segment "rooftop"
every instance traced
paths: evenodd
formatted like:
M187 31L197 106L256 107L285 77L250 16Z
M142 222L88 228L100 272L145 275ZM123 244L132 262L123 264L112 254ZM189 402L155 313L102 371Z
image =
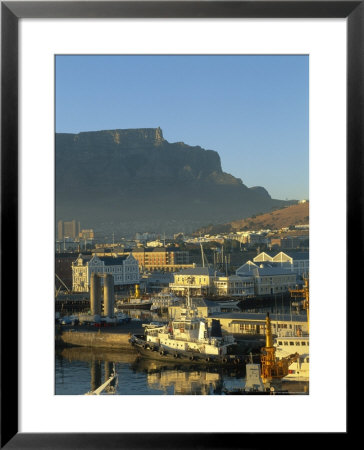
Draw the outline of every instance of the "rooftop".
M182 275L201 276L221 276L221 274L213 269L209 267L196 267L194 268L190 268L182 270L177 273L177 275Z
M113 257L97 257L102 261L103 261L106 266L115 265L122 265L125 260L127 259L127 255L123 256Z
M209 318L216 318L238 320L238 319L243 320L249 320L256 321L265 322L266 318L266 313L255 313L233 312L225 312L223 313L214 313L210 314ZM302 315L294 314L296 315L286 314L270 314L270 318L271 322L281 321L288 322L292 321L295 322L307 322L307 318L306 315Z

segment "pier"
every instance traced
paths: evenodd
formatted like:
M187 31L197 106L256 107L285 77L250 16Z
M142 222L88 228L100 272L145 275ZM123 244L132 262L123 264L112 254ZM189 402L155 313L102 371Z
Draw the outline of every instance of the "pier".
M95 327L89 326L65 327L56 333L56 347L75 346L81 346L114 349L133 350L133 348L129 342L130 335L134 333L143 333L143 329L140 323L132 323L113 326L106 329L95 329Z

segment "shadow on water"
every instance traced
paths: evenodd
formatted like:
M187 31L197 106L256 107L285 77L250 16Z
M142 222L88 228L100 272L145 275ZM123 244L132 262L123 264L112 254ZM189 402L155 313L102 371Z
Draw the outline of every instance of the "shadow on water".
M83 361L88 362L94 360L106 361L110 362L119 363L129 363L134 362L138 355L134 352L121 351L117 349L106 349L94 347L95 348L87 347L68 347L57 351L56 354L60 357L65 359L69 361Z

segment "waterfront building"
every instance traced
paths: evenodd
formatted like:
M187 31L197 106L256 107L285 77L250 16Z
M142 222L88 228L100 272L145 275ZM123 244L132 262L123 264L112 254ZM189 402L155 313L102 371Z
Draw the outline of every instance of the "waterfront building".
M169 286L172 291L179 295L186 295L189 288L191 295L207 295L213 293L215 290L214 280L219 274L214 270L210 268L206 267L196 267L183 270L174 274L174 281Z
M218 312L214 313L211 313L207 318L210 327L212 323L212 319L219 319L223 332L231 334L251 334L265 335L266 317L266 313L255 313L233 312L227 313ZM296 336L308 333L307 315L303 314L270 314L271 324L273 334L280 334L280 336L288 335L292 335ZM295 353L294 348L292 352Z
M272 263L271 266L278 266L284 268L293 272L302 277L307 277L309 273L309 252L282 252L276 253L272 256L264 252L262 252L253 259L253 263Z
M84 255L80 254L76 260L72 264L72 288L74 292L89 292L91 272L100 273L100 274L111 273L114 279L114 285L116 289L122 286L131 286L139 283L140 278L138 262L132 255L116 256L118 257L110 256L100 257L96 255Z
M245 276L249 275L253 277L254 283L254 292L256 296L279 294L288 293L290 289L296 289L297 277L296 273L288 269L276 266L266 264L254 265L254 263L246 263L235 271L237 276Z
M234 275L224 277L218 277L213 280L216 294L220 296L241 296L250 297L254 296L254 279L252 275L240 276Z

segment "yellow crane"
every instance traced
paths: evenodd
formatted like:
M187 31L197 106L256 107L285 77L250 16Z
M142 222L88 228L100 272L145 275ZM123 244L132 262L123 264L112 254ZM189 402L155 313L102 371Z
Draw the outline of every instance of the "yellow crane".
M273 344L273 338L271 328L271 323L269 313L267 313L266 320L265 334L266 336L266 345L262 348L261 361L261 378L264 383L279 380L288 375L289 371L289 365L293 362L299 357L298 353L293 354L281 359L277 359L275 355L276 349Z

